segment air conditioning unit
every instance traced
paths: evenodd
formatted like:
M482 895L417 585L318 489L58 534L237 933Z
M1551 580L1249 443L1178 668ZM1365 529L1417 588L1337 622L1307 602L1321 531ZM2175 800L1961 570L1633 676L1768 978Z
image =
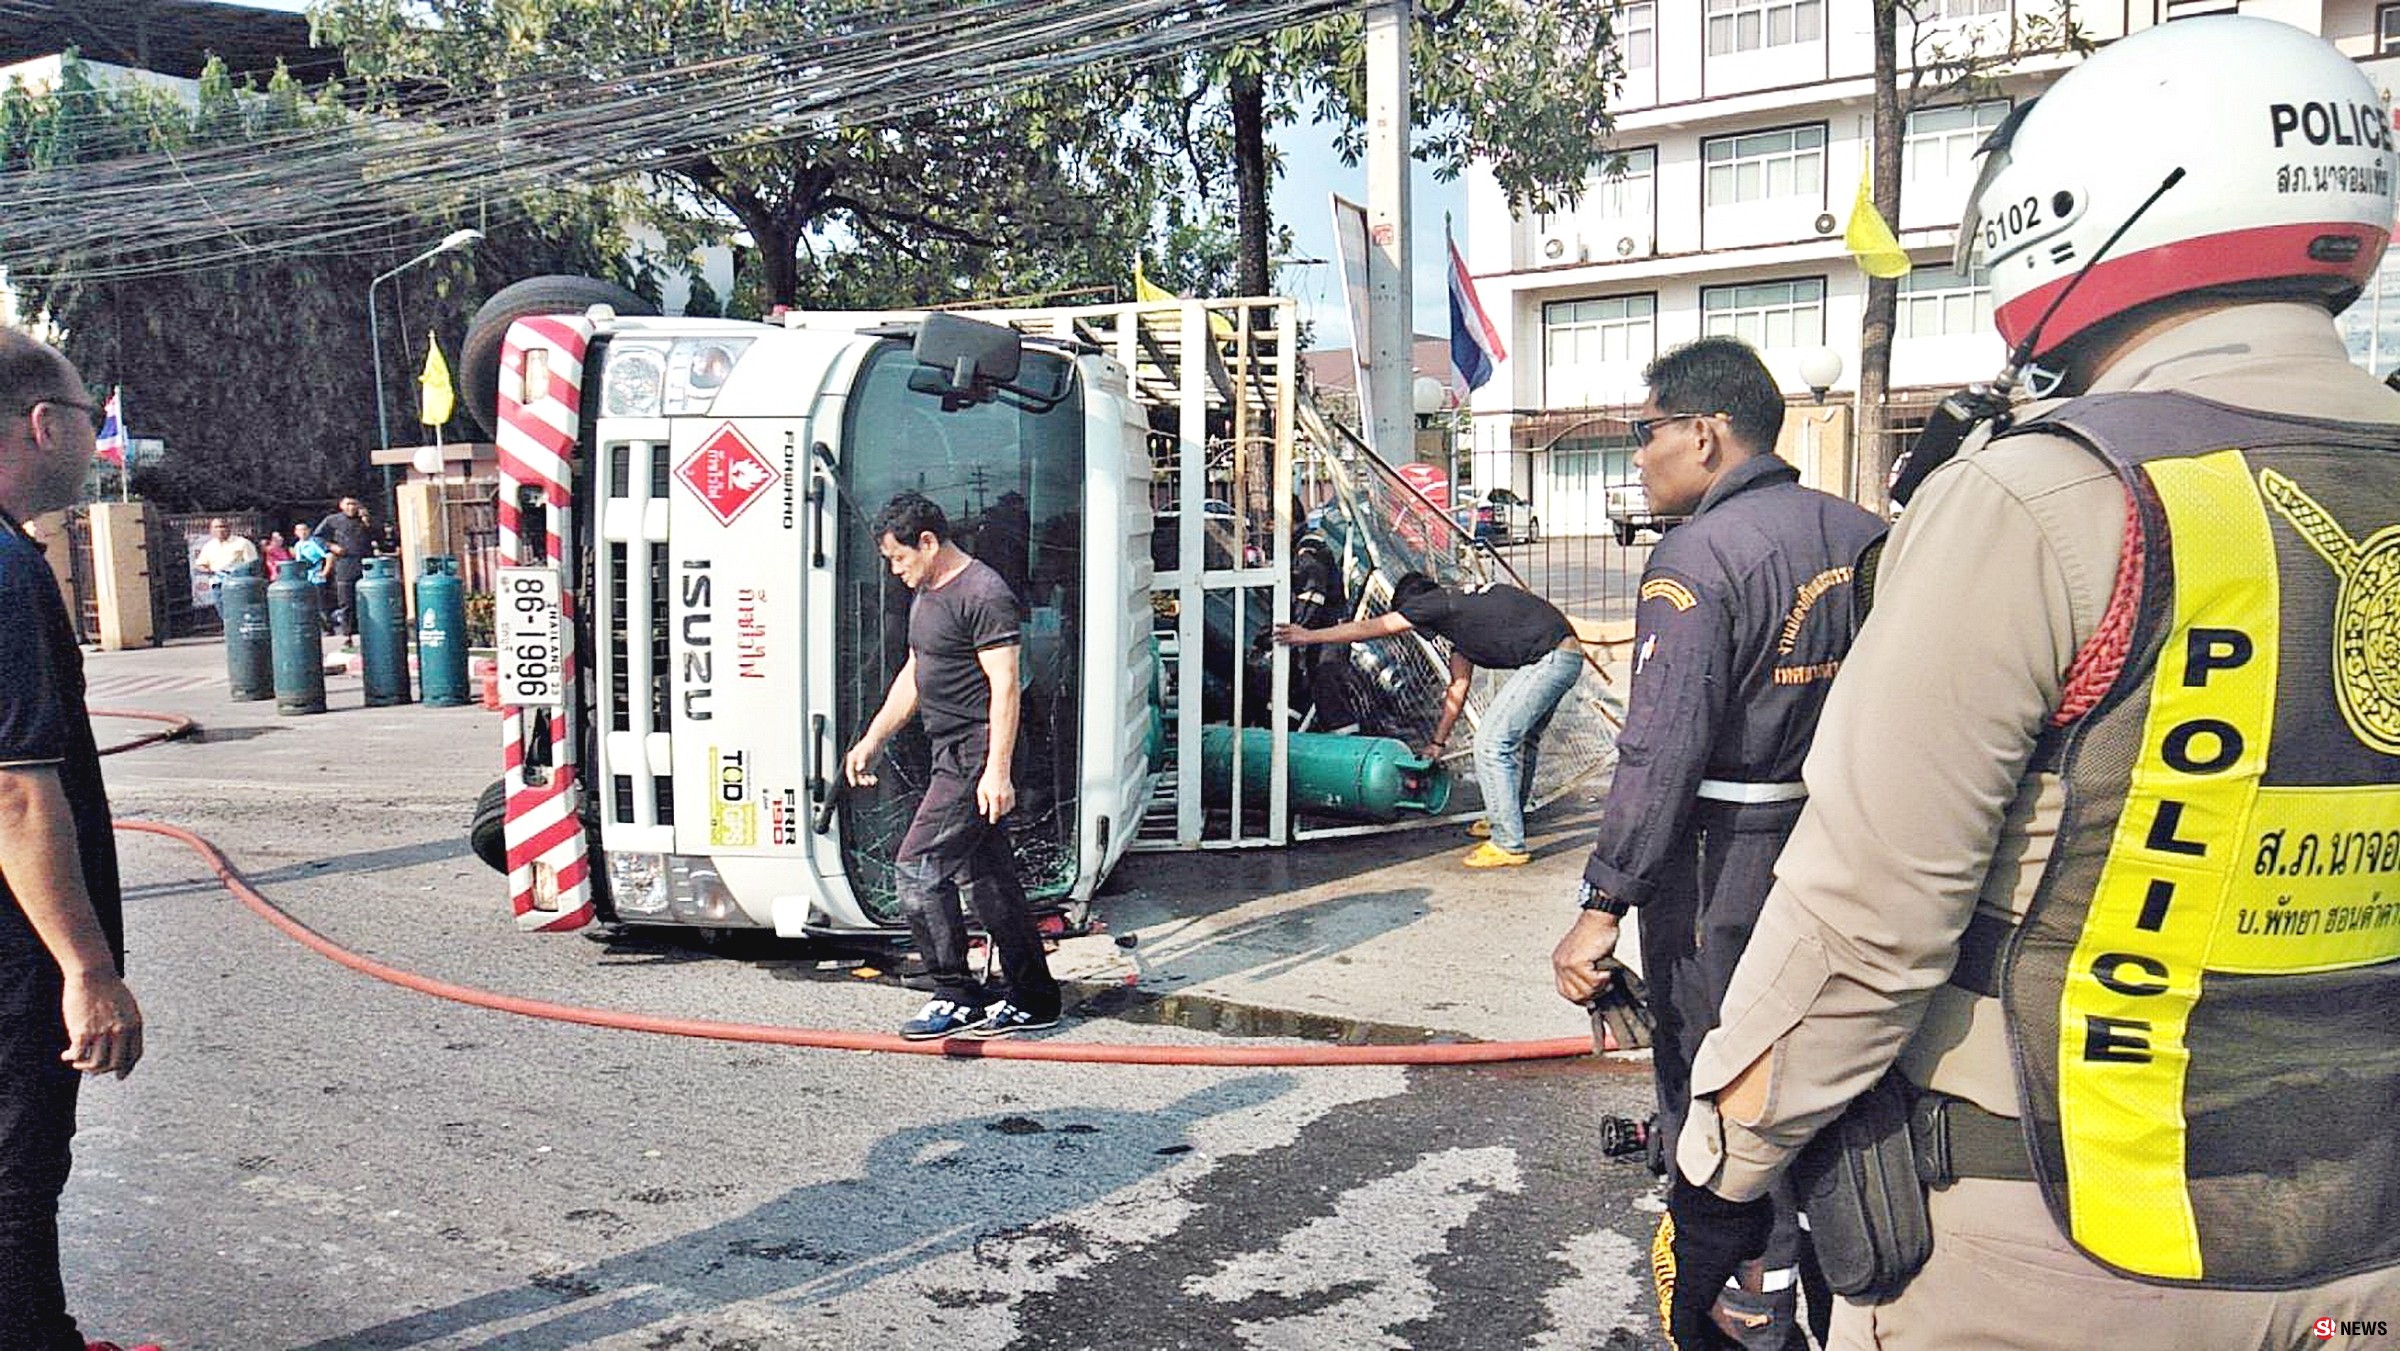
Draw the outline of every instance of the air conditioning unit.
M1623 234L1615 240L1614 250L1616 257L1621 260L1652 257L1656 252L1655 235L1647 231Z
M1556 231L1541 235L1538 240L1539 263L1546 265L1562 265L1590 261L1590 250L1581 237L1570 231Z

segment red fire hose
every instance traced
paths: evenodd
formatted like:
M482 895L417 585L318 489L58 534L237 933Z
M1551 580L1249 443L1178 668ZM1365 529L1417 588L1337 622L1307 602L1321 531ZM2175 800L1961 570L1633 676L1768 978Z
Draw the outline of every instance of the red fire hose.
M964 1040L909 1041L895 1035L665 1017L524 998L439 980L389 966L351 951L315 932L252 888L212 842L181 828L156 821L116 822L119 831L160 836L180 842L202 858L229 893L256 914L304 946L341 965L405 989L478 1007L535 1018L646 1033L824 1049L951 1057L1089 1063L1246 1067L1400 1065L1451 1065L1584 1057L1593 1053L1589 1036L1545 1040L1396 1046L1163 1046L1071 1041ZM173 724L170 729L107 747L102 754L114 754L189 733L191 721L171 715L93 710L92 717L148 719Z

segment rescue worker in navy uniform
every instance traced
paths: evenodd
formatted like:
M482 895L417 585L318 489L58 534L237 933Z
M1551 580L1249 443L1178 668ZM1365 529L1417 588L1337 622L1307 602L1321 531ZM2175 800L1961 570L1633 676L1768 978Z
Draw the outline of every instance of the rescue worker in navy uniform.
M1732 337L1708 337L1670 351L1644 371L1649 396L1634 426L1637 468L1650 504L1663 513L1690 516L1653 549L1637 595L1631 684L1616 768L1582 886L1583 912L1553 953L1556 987L1569 1001L1588 1002L1606 981L1597 964L1616 948L1620 917L1638 905L1643 968L1656 1029L1653 1065L1661 1116L1652 1128L1671 1139L1688 1095L1689 1060L1710 1028L1804 794L1798 775L1822 700L1856 630L1851 567L1884 523L1851 503L1800 485L1796 468L1773 453L1787 407L1776 381L1754 351ZM1795 1213L1786 1205L1773 1247L1725 1291L1724 1326L1740 1331L1739 1345L1767 1351L1804 1346L1795 1312L1802 1243Z
M1707 1283L1762 1241L1768 1193L1820 1131L1831 1145L1873 1135L1871 1103L1905 1100L1909 1222L1879 1226L1894 1260L1860 1261L1833 1316L1833 1347L2220 1348L2381 1345L2400 1324L2400 671L2400 398L2352 364L2330 319L2357 296L2386 248L2399 162L2379 94L2353 63L2313 35L2268 20L2223 15L2151 27L2100 51L1994 133L1961 236L1990 271L1997 327L2074 397L1968 444L1913 497L1876 571L1870 618L1834 686L1805 769L1809 799L1694 1077L1670 1203L1678 1344L1705 1342ZM1805 1195L1829 1273L1855 1236L1828 1231L1843 1187ZM2062 290L2129 218L2134 224L2070 294Z

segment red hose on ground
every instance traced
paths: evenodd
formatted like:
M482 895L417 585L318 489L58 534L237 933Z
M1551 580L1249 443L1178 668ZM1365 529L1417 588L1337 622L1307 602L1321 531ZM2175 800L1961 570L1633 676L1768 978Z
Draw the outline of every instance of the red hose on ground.
M195 726L190 719L179 715L140 711L87 709L87 716L95 718L137 719L168 724L166 730L145 734L126 741L101 748L98 753L103 756L121 753L168 740L180 738L192 732Z
M340 964L402 988L482 1008L551 1020L648 1033L826 1049L936 1056L1085 1063L1249 1067L1393 1065L1449 1065L1584 1057L1593 1053L1588 1036L1534 1041L1399 1046L1151 1046L1072 1041L950 1040L912 1042L893 1035L661 1017L510 996L413 974L353 953L303 925L248 885L214 845L187 830L153 821L121 821L117 830L155 835L178 841L201 856L228 891L254 912L303 945Z

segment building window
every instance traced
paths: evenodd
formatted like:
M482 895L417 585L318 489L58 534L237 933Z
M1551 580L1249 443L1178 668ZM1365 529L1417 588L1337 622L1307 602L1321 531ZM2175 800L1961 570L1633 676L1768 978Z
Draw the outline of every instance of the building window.
M1817 346L1824 341L1825 280L1820 277L1702 288L1703 334L1734 336L1760 350Z
M2377 54L2389 55L2400 51L2400 4L2386 4L2378 7L2376 16Z
M1817 124L1713 139L1704 142L1705 204L1711 207L1797 197L1822 200L1825 125Z
M1597 220L1629 223L1646 227L1654 216L1656 156L1655 147L1620 152L1621 172L1600 177L1590 198L1590 214Z
M1644 294L1553 302L1544 305L1545 401L1548 407L1591 407L1603 392L1596 386L1614 370L1621 385L1623 367L1649 362L1656 354L1656 296Z
M2011 0L1934 0L1920 11L1920 22L1951 20L2006 13Z
M1899 279L1895 337L1899 339L1970 336L1994 332L1993 303L1988 280L1980 275L1961 276L1944 263L1916 268Z
M1903 149L1903 179L1918 180L1973 177L1975 152L1992 131L2007 118L2011 105L2004 99L1971 104L1929 108L1908 114Z
M1650 69L1656 65L1656 28L1655 5L1651 0L1643 0L1639 3L1625 3L1619 11L1617 25L1625 68L1629 71Z
M1823 0L1706 0L1707 54L1717 56L1820 40L1823 34Z

